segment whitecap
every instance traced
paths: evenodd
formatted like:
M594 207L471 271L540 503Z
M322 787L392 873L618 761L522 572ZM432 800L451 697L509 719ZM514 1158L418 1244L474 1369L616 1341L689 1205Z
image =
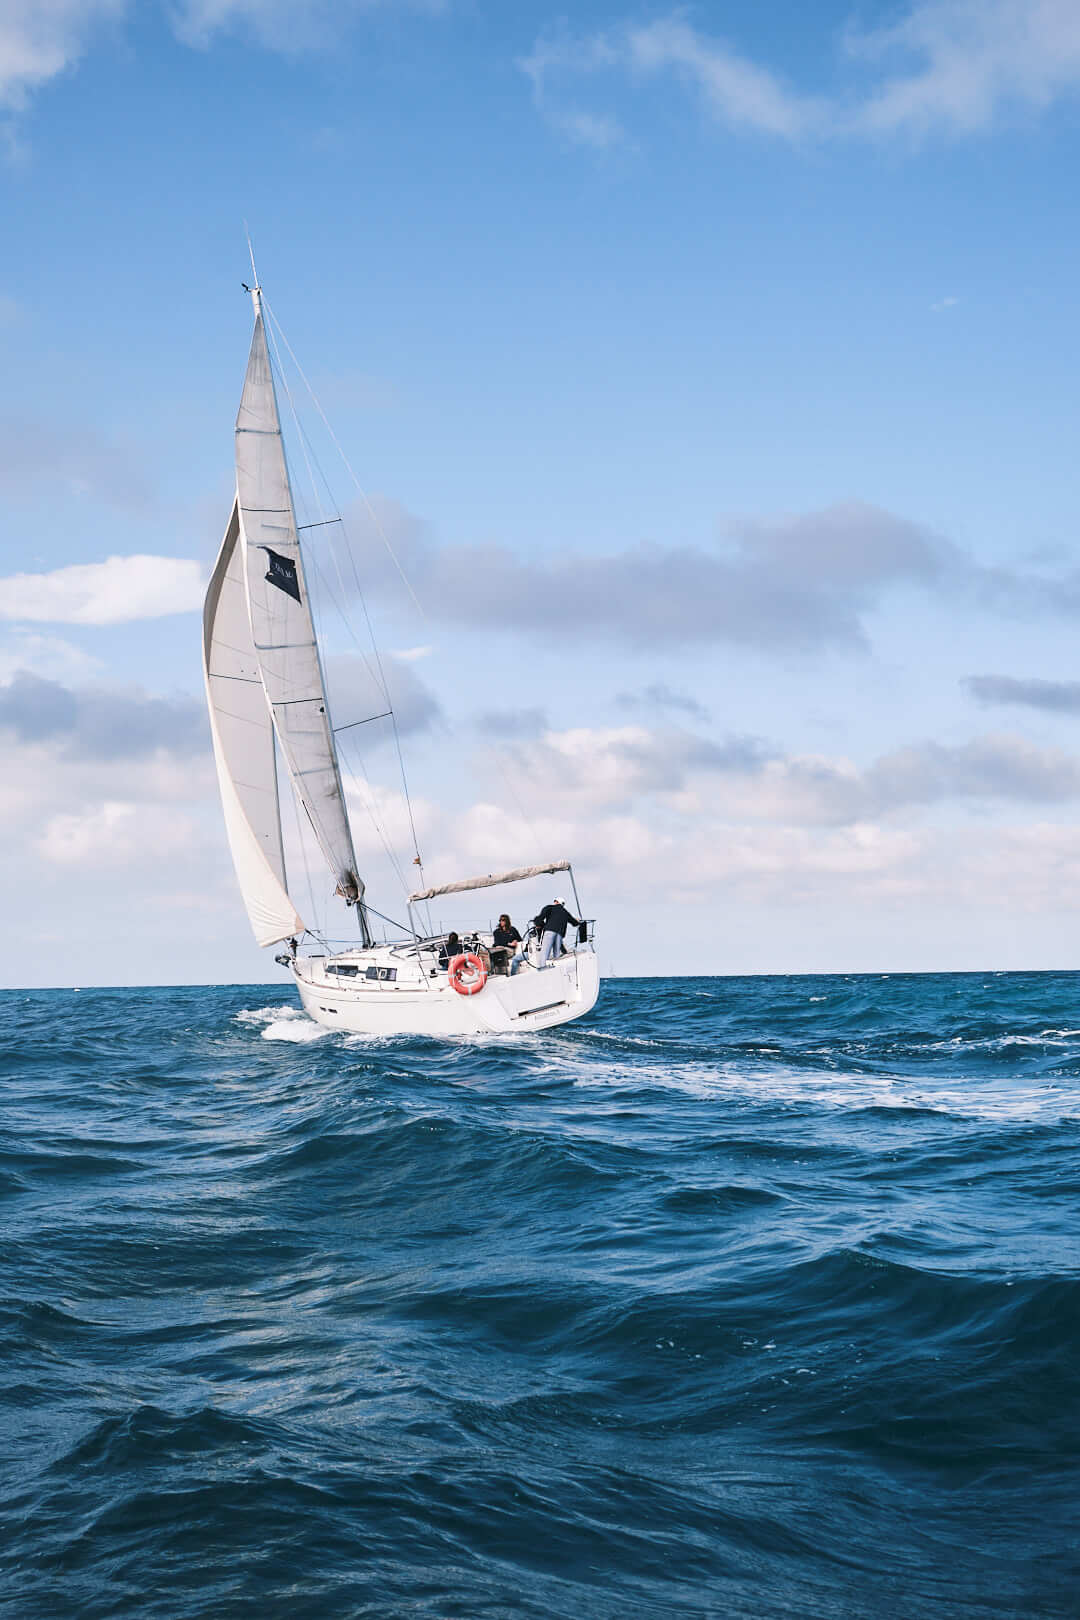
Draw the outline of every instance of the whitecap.
M332 1032L319 1026L300 1009L287 1004L280 1004L254 1009L243 1009L235 1014L234 1021L249 1026L263 1025L261 1035L264 1040L303 1044L318 1040Z
M784 1107L821 1107L847 1112L876 1108L935 1113L1005 1123L1027 1123L1076 1117L1080 1110L1080 1093L1057 1082L1018 1087L1014 1082L981 1084L957 1075L954 1084L926 1084L912 1076L844 1072L814 1073L773 1065L758 1067L744 1061L726 1064L688 1063L676 1069L649 1063L612 1063L602 1070L582 1072L584 1065L565 1065L579 1071L570 1077L575 1088L620 1090L647 1087L679 1093L701 1100L731 1100Z
M243 1009L234 1014L234 1021L243 1024L259 1025L283 1018L302 1018L306 1016L300 1009L290 1004L274 1004L253 1009Z
M333 1032L316 1024L302 1013L292 1018L283 1018L272 1021L262 1030L262 1040L277 1041L301 1044L317 1041Z

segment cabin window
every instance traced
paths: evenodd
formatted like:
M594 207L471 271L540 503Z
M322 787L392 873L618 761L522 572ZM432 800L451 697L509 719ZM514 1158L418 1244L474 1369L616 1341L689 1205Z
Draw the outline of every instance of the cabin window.
M395 982L397 977L397 968L377 967L373 965L366 969L366 979L384 982Z
M354 965L338 964L328 964L324 971L329 975L337 975L347 977L356 977L359 971L358 966Z

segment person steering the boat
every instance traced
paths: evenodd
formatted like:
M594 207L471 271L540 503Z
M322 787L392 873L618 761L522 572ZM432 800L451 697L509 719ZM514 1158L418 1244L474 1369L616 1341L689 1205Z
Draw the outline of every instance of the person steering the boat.
M541 936L541 949L539 966L542 970L551 959L561 956L564 952L564 935L569 926L580 927L580 920L573 917L566 908L565 900L558 896L553 903L544 907L535 920L536 927Z
M508 914L500 914L497 928L493 931L492 953L494 961L496 951L502 952L501 962L505 964L514 946L520 947L509 962L509 973L512 977L517 972L523 958L521 950L522 938L518 930L514 927Z

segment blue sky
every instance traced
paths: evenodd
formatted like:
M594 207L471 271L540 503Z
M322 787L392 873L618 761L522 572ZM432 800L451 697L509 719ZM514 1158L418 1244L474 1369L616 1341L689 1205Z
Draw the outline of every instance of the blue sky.
M9 1L0 12L0 504L4 521L0 709L10 779L0 798L10 929L0 970L8 984L262 977L230 873L201 722L198 599L231 502L231 433L250 331L244 222L251 224L266 292L425 606L422 617L401 591L340 464L331 480L351 522L382 647L395 653L424 853L433 882L499 863L574 855L608 971L762 971L1071 966L1080 919L1079 570L1074 515L1077 230L1070 204L1080 133L1080 15L1070 0L548 8L469 1L320 6L299 0ZM401 822L391 753L376 743L364 763L390 824ZM399 895L371 849L372 896L396 915ZM529 817L508 802L505 769Z

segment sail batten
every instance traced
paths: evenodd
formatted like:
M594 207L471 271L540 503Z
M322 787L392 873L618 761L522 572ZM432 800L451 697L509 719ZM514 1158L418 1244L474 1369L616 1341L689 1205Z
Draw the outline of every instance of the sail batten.
M308 597L262 313L258 310L236 428L237 498L252 640L259 671L288 773L340 893L349 902L359 902L363 894L348 819L318 647Z

